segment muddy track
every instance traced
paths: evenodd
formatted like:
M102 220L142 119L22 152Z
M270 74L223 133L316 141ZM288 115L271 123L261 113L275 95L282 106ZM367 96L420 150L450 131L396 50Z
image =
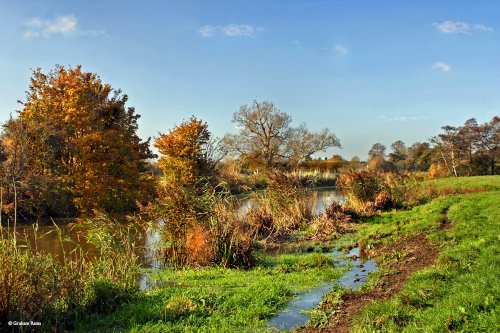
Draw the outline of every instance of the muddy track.
M421 235L415 235L397 241L389 246L377 248L370 251L370 256L376 257L380 257L386 254L405 253L404 257L397 260L392 260L382 268L388 269L394 273L380 277L380 281L375 288L366 292L357 292L351 291L344 293L341 297L340 305L336 304L323 303L320 308L330 313L334 312L336 314L330 319L327 327L317 328L308 328L299 329L298 332L327 332L344 333L349 332L351 327L353 318L367 305L375 301L391 298L401 291L406 281L411 274L417 271L430 266L434 263L439 253L439 248L429 242L425 236ZM444 214L446 217L446 210Z

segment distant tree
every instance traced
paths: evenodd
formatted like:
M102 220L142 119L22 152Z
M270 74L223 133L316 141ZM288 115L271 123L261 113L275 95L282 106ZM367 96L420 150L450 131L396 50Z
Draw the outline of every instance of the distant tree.
M359 157L357 156L353 156L350 161L349 164L349 168L355 170L360 168L361 166L361 162Z
M369 170L386 171L395 171L397 166L393 163L389 161L384 160L382 157L375 155L367 161L367 166Z
M241 129L238 135L227 134L224 139L225 145L233 154L238 154L250 163L256 163L265 168L272 168L282 165L294 166L303 161L318 151L323 151L331 147L340 147L340 143L334 134L325 129L319 133L310 133L304 124L297 128L290 127L292 120L290 116L276 108L273 103L267 101L261 102L254 101L251 106L245 105L241 106L240 110L233 115L233 122Z
M431 164L432 150L429 143L425 142L423 143L417 142L413 144L408 149L408 156L406 162L408 169L414 171L427 171Z
M395 163L405 160L407 156L407 150L406 146L404 142L400 140L398 140L391 144L391 152L389 155L389 160Z
M459 175L459 167L461 154L460 145L459 128L451 126L443 126L442 129L444 132L432 138L431 141L434 145L438 157L444 164L449 171L453 176L458 177Z
M368 152L369 158L378 157L383 159L385 158L385 154L386 148L383 144L379 143L375 143Z
M487 155L489 162L489 170L491 175L496 174L496 166L500 153L500 117L496 116L489 122L481 125L478 129L478 134L477 138L478 146L479 150L483 152Z
M389 155L388 159L390 163L393 163L397 170L406 170L407 168L407 162L406 160L408 156L408 154L406 146L403 141L399 140L398 140L391 144L391 152Z
M55 183L51 185L50 193L60 200L59 204L67 198L76 209L83 211L102 209L115 212L133 209L138 201L144 201L152 192L152 178L146 174L146 159L154 157L148 147L149 141L142 142L136 133L138 128L137 121L139 117L133 108L125 106L128 98L119 90L115 90L108 84L104 84L96 74L82 71L80 66L67 69L58 65L54 70L45 75L39 68L33 72L26 100L18 118L5 125L2 145L7 147L18 126L24 128L29 138L28 146L23 148L30 152L25 169ZM12 150L8 148L7 161L11 161L15 158ZM44 207L48 214L59 207Z
M478 145L479 133L479 128L477 122L475 118L470 118L465 122L463 126L458 127L458 133L457 131L459 149L461 153L462 160L460 164L464 165L466 167L468 175L473 175L474 173L473 167L474 163L474 156Z
M372 170L387 171L395 169L395 164L389 161L385 160L386 153L385 155L386 148L383 144L379 143L375 143L371 148L368 153L369 157L367 164L368 169Z
M495 117L489 122L479 125L474 118L469 119L461 126L442 126L443 132L431 140L434 146L434 158L442 162L453 176L474 175L488 173L495 174L498 155L498 148L500 140L500 117Z

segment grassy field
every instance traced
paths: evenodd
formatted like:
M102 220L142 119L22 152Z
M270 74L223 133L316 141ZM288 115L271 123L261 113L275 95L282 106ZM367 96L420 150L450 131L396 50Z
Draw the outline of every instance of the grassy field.
M360 242L368 251L373 248L389 245L416 234L425 235L430 243L439 248L439 255L436 263L411 275L400 292L390 299L380 300L363 308L353 319L351 331L359 332L496 332L500 322L499 245L500 231L500 176L431 180L424 182L429 186L444 188L484 189L484 192L443 196L410 210L387 212L365 220L354 234L349 235L340 240L341 244ZM109 315L92 315L81 319L77 325L77 331L186 332L270 332L266 322L297 294L327 282L335 282L342 273L341 269L333 267L331 259L320 253L278 255L260 255L257 266L248 270L214 268L200 269L164 270L151 276L161 281L159 288L142 294L130 303L124 304ZM384 268L389 262L405 259L405 252L394 252L378 255L381 272L372 276L362 292L379 286L382 275L395 273ZM339 292L337 288L328 295L329 299L339 299ZM329 325L323 319L323 327L315 328L321 331ZM333 311L323 317L330 318Z

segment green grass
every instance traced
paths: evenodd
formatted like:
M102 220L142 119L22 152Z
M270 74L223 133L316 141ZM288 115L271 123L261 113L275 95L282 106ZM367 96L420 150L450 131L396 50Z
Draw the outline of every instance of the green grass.
M263 256L259 265L250 270L241 270L217 268L173 270L163 270L151 277L162 280L162 288L148 292L134 302L122 306L119 310L108 316L90 316L79 321L78 331L100 331L105 332L120 330L137 332L265 332L268 319L287 304L298 293L304 292L323 283L336 281L341 276L341 269L333 267L333 259L319 252L299 255Z
M340 244L362 240L364 245L369 247L376 243L388 244L408 235L419 233L427 235L430 241L440 246L442 250L436 265L412 275L401 292L392 299L377 302L365 308L354 320L353 332L496 332L500 322L499 250L500 232L499 218L500 214L500 176L453 178L425 181L431 186L442 188L484 188L487 192L445 196L409 210L388 212L368 219L361 224L357 233L340 239ZM268 332L267 321L297 294L327 282L335 282L342 273L339 268L334 268L330 259L319 252L299 255L261 256L256 267L246 270L216 268L172 270L163 270L152 276L161 281L161 288L144 293L108 315L89 315L78 320L76 329L83 332L92 331L101 332L120 331L143 332ZM452 224L451 228L443 230L439 228L439 222L443 217L443 212L447 212L447 218ZM378 277L387 272L383 270L371 277L365 289L375 285ZM406 254L395 253L382 260L394 260ZM336 288L328 297L337 300L340 293ZM322 323L326 315L318 312Z
M424 184L431 185L438 188L450 187L455 188L483 188L491 191L500 190L500 176L475 176L471 177L454 177L437 179L429 180L423 182Z
M442 250L436 265L414 274L406 284L402 292L392 299L375 303L365 308L356 319L353 332L497 332L500 325L500 267L499 263L500 219L500 177L488 177L453 178L433 181L436 186L445 187L488 188L489 192L455 195L437 199L426 205L417 207L410 211L386 213L368 220L366 226L359 231L358 236L363 237L368 245L374 242L390 243L402 236L419 232L426 234L430 240L440 245ZM440 230L438 222L444 209L448 209L447 217L452 224L450 229Z

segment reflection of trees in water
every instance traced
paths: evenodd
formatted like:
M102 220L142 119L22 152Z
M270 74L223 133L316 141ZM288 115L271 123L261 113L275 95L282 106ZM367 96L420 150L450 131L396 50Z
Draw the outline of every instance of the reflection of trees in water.
M332 204L334 201L342 203L344 202L344 198L335 190L329 189L327 190L323 190L313 191L313 195L314 205L313 213L317 215L323 212L325 208Z
M78 255L81 251L87 255L92 256L96 254L96 250L91 244L87 242L82 229L73 226L75 225L64 220L60 225L63 239L66 239L62 245L55 227L51 225L39 226L36 237L32 226L27 226L18 228L18 238L21 244L29 243L32 248L46 254L51 254L55 256L62 257L62 247L66 254ZM162 229L163 222L158 222L157 225L147 229L145 234L137 235L136 240L136 252L144 266L157 268L161 266L161 247L162 242L160 230ZM330 189L312 191L314 206L313 214L319 214L334 201L343 202L343 198L337 191ZM246 198L233 203L239 214L246 214L252 206L252 202L251 198Z

